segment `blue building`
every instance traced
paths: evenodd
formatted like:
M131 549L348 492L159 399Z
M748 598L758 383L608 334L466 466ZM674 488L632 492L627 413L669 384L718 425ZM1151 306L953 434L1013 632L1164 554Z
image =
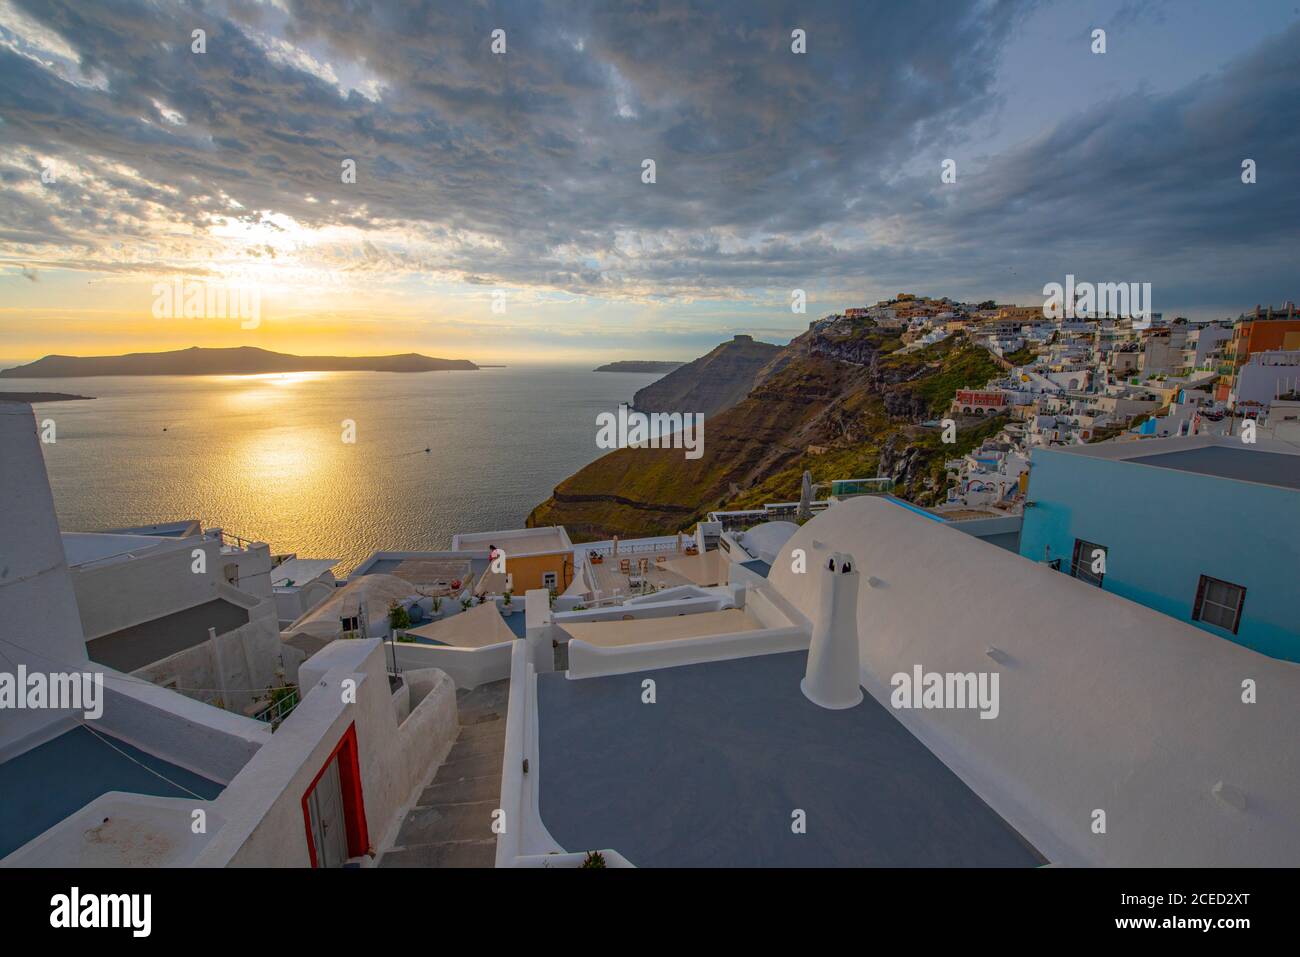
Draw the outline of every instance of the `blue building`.
M1028 495L1020 541L1021 556L1051 563L1060 571L1265 654L1300 662L1300 448L1266 439L1247 445L1238 438L1198 436L1033 449Z

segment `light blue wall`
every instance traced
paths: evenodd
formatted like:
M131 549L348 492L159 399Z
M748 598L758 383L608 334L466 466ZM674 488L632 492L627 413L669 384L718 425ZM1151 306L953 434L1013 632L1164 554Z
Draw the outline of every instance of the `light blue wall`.
M1042 560L1046 544L1067 574L1076 537L1107 547L1104 589L1274 657L1300 662L1300 492L1123 461L1113 461L1046 449L1033 450L1028 497L1034 506L1025 510L1019 554L1033 560ZM1199 577L1203 574L1246 587L1247 591L1238 634L1191 619Z

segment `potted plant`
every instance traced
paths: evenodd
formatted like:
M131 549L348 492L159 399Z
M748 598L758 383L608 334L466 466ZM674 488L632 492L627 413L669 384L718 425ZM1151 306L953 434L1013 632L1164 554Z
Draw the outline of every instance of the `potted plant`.
M410 627L412 623L408 610L402 605L396 602L392 602L389 607L389 619L390 631L394 632Z
M472 598L468 597L461 599L460 603L463 610L467 610L472 606L473 602Z
M598 851L588 851L580 867L583 868L599 868L603 869L607 868L607 864L603 855Z
M433 617L437 617L439 613L443 601L442 597L431 597L431 606Z

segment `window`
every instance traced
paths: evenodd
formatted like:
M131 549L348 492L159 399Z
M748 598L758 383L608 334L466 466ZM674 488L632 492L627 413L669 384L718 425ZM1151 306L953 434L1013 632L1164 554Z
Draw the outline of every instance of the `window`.
M1199 582L1193 612L1193 620L1202 621L1237 634L1246 592L1245 587L1207 576L1201 575Z
M545 572L542 577L542 583L544 588L549 589L553 589L557 587L557 576L555 572Z
M1076 538L1070 575L1101 588L1106 569L1107 547Z

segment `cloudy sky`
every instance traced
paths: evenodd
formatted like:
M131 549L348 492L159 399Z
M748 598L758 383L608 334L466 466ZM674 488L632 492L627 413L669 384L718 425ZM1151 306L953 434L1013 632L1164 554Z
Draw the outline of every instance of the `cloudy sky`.
M820 314L903 291L1039 304L1043 285L1072 273L1081 280L1152 282L1155 310L1206 319L1300 296L1300 2L1040 2L939 0L808 2L357 2L353 0L0 0L0 359L245 343L303 353L421 352L488 362L694 357L737 331L784 342ZM238 318L154 318L155 283L176 278L257 288L262 324L242 330ZM791 290L806 290L808 314L791 313ZM1256 161L1257 183L1241 183L1242 160ZM791 52L793 29L806 31L806 54ZM1091 52L1096 28L1106 30L1106 53ZM642 182L643 160L654 159L656 183ZM492 52L492 31L505 30L505 53ZM943 161L955 161L956 182L941 182ZM355 161L355 183L342 182L345 160ZM193 31L204 30L205 52L194 52Z

